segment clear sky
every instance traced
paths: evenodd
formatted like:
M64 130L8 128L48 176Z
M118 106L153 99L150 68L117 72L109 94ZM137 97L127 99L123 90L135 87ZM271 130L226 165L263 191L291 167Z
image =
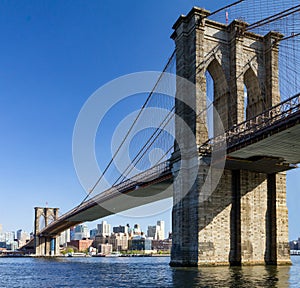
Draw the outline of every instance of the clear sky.
M172 32L171 27L180 14L185 14L194 6L200 6L212 11L232 1L222 1L142 0L113 1L109 0L87 1L72 0L24 1L10 0L12 1L0 1L0 89L1 93L0 120L0 193L1 197L0 220L4 230L16 230L21 228L31 232L33 227L33 206L40 206L59 207L62 212L66 212L80 202L86 195L78 180L73 166L72 153L72 134L76 118L83 104L94 91L107 82L125 74L142 71L161 70L174 49L174 43L169 37ZM298 221L300 202L297 189L300 185L299 171L288 172L288 202L290 221L290 239L300 236ZM170 210L162 214L148 218L133 219L115 216L107 218L112 225L141 223L143 229L161 219L166 221L166 230L170 230Z

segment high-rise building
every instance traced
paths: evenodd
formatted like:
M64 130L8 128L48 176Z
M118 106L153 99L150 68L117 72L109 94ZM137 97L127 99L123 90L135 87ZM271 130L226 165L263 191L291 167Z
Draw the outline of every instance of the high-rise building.
M2 233L2 224L0 224L0 233Z
M127 235L128 231L128 226L122 226L120 225L116 227L113 227L113 233L126 233Z
M134 227L132 231L134 235L141 235L141 228L139 224L134 224Z
M99 235L108 236L110 235L110 228L111 230L110 226L112 225L108 224L107 223L106 221L102 221L102 223L97 225L98 233Z
M95 229L90 230L90 239L94 239L95 237L98 233L98 229L95 228Z
M157 227L159 227L158 230L158 240L164 240L165 238L165 222L163 220L159 220L158 222L157 220Z
M89 237L89 232L88 228L86 224L80 224L75 227L74 240L79 240L88 239Z
M147 232L147 236L153 238L153 239L157 239L157 227L156 225L154 226L148 226Z
M75 227L71 227L70 230L70 240L75 240Z
M27 243L25 242L30 239L30 237L28 233L21 229L20 228L17 232L17 239L19 243L19 246L22 246Z
M11 231L12 232L7 232L3 233L5 234L5 242L8 244L10 244L14 242L15 236L15 232Z
M5 242L5 233L0 233L0 242Z
M59 244L62 246L66 246L68 242L72 241L71 240L71 236L70 229L68 229L66 230L60 234L59 240Z
M163 240L165 239L164 230L165 226L164 221L160 220L161 221L157 221L157 225L155 226L148 226L147 235L149 237L153 238L155 240Z

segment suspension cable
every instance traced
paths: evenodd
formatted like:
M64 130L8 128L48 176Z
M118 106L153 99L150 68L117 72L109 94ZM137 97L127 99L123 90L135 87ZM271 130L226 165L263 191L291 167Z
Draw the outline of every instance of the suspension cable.
M107 171L113 162L129 135L133 129L133 128L137 122L146 106L150 100L154 92L167 69L171 62L175 54L176 50L174 50L169 59L163 70L151 91L148 96L145 102L139 111L139 112L126 134L121 142L121 143L113 155L103 172L89 191L88 193L77 207L76 209L78 209L87 199L90 195L95 189L104 176Z

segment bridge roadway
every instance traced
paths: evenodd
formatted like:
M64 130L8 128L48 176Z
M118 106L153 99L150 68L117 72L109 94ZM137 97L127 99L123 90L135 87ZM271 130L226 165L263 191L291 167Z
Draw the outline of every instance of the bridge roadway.
M225 154L220 151L226 147L226 161L225 168L230 170L241 169L270 174L289 170L297 167L296 163L300 163L300 94L297 94L260 114L228 130L225 134L209 140L203 145L199 149L200 154L204 155L221 152L220 155ZM226 138L226 146L223 144ZM216 161L218 161L218 157L215 157Z
M297 167L296 163L300 163L300 94L293 97L250 119L228 130L225 134L210 140L202 145L199 149L199 155L209 157L212 151L218 153L218 149L222 150L226 139L226 160L225 168L230 170L241 169L270 174L289 170ZM173 179L170 162L166 161L116 186L109 189L76 207L58 218L40 231L40 236L55 236L73 226L87 221L91 221L111 215L116 213L164 199L172 197L173 189L172 185ZM33 247L33 239L25 245L28 247Z
M171 197L173 192L171 167L170 169L169 161L166 161L150 169L135 176L129 180L125 181L120 184L109 189L84 202L58 218L56 221L51 222L48 226L41 230L39 236L54 237L71 227L87 221L91 221L133 208ZM28 249L32 248L35 244L32 238L23 248Z

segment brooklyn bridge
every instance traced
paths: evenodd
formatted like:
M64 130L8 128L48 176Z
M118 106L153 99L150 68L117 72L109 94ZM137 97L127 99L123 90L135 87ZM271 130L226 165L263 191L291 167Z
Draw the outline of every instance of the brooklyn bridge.
M175 49L155 84L103 172L90 188L87 197L78 205L60 216L58 208L35 207L34 238L22 248L41 256L57 255L59 251L58 235L70 227L173 196L171 266L266 264L290 264L288 238L288 212L286 204L286 173L300 162L300 112L299 73L298 68L300 56L299 42L300 30L300 6L291 1L265 1L269 4L255 14L250 0L234 2L213 12L195 6L187 15L180 16L173 26L172 38L175 43ZM141 130L138 138L130 147L131 162L120 172L114 164L136 129L144 123L150 128ZM96 190L108 174L110 187L101 191ZM153 150L164 151L150 163L149 158ZM149 109L157 111L154 117L149 117ZM166 92L165 87L174 94L173 98ZM40 229L41 218L45 223L45 227Z

